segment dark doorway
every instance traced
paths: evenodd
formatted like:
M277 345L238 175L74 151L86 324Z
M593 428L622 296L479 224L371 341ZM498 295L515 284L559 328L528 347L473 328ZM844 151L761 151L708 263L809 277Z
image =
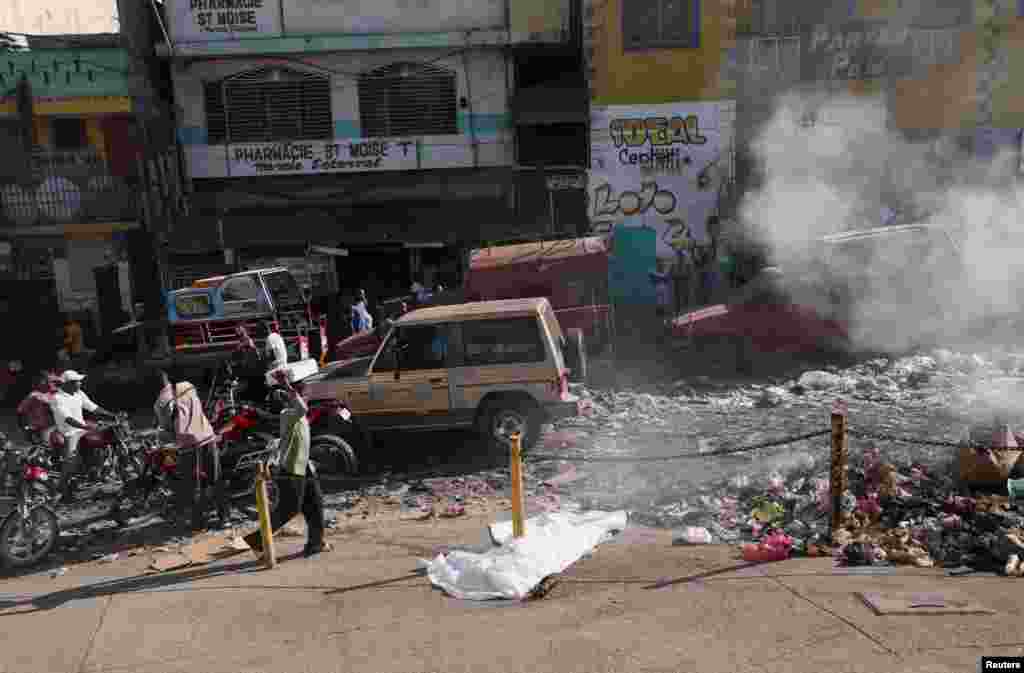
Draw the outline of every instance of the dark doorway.
M349 256L337 258L337 271L340 289L343 296L350 296L358 289L364 289L373 304L384 300L408 294L411 281L411 272L408 252L401 244L364 246L343 245L349 252Z

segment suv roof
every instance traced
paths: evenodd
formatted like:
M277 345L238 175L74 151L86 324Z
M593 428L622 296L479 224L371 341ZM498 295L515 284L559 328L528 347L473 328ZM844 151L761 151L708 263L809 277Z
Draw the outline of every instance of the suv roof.
M541 297L475 302L422 308L410 312L395 321L394 325L399 326L473 319L536 315L542 313L549 304L548 299Z

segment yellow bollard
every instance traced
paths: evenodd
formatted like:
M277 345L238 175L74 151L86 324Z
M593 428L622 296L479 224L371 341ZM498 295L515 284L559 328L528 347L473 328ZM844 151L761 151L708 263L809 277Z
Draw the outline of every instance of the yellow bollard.
M258 468L255 486L258 512L264 552L264 561L268 569L276 568L276 555L274 545L266 483L269 479L267 467L261 462Z
M521 437L518 432L510 436L511 456L511 475L513 530L513 537L520 538L525 535L523 490L521 458Z
M832 507L830 526L830 533L833 543L836 544L836 535L843 527L842 499L847 487L846 468L848 457L848 437L847 433L848 409L844 402L837 400L833 405L831 417L832 437L831 465L830 474L830 492Z

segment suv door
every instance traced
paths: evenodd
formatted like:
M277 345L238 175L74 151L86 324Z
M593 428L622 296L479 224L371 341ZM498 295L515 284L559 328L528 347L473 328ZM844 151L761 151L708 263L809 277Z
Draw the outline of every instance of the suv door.
M377 429L422 429L451 426L451 408L449 388L449 343L451 328L449 324L415 325L393 329L380 351L371 370L368 383L368 399L365 406L365 422Z

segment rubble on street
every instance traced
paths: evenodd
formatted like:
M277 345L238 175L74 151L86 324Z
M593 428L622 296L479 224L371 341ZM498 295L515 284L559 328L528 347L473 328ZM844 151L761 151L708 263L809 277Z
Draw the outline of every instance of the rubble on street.
M729 544L748 560L769 560L778 556L837 554L839 562L854 565L964 566L1024 575L1024 510L1003 492L971 497L957 480L957 449L926 445L925 439L957 440L998 413L1008 423L1024 430L1024 416L1013 410L1014 393L1024 366L1024 357L1011 354L968 355L940 350L901 358L876 358L843 368L806 369L775 380L718 381L699 377L624 390L603 390L574 385L572 391L583 399L583 414L548 427L539 446L524 457L525 508L529 516L558 512L627 510L636 524L675 530L674 544ZM450 476L431 476L413 468L368 477L361 486L325 489L328 526L343 531L384 519L422 521L473 516L493 519L510 509L510 468L499 450L491 468ZM828 409L837 398L849 402L851 428L921 439L920 444L862 439L851 433L847 493L843 499L844 528L835 535L842 547L831 548L829 484L829 437L797 440L785 446L732 455L700 457L724 447L740 447L828 428ZM78 513L74 518L91 523L67 524L53 563L108 562L114 554L136 554L122 543L146 527L162 524L158 515L142 516L117 522ZM228 540L257 521L255 507L242 507L211 534ZM191 537L143 541L143 549L169 547L160 566L175 567L174 554L196 563L187 550ZM294 521L282 535L304 536L304 527Z

